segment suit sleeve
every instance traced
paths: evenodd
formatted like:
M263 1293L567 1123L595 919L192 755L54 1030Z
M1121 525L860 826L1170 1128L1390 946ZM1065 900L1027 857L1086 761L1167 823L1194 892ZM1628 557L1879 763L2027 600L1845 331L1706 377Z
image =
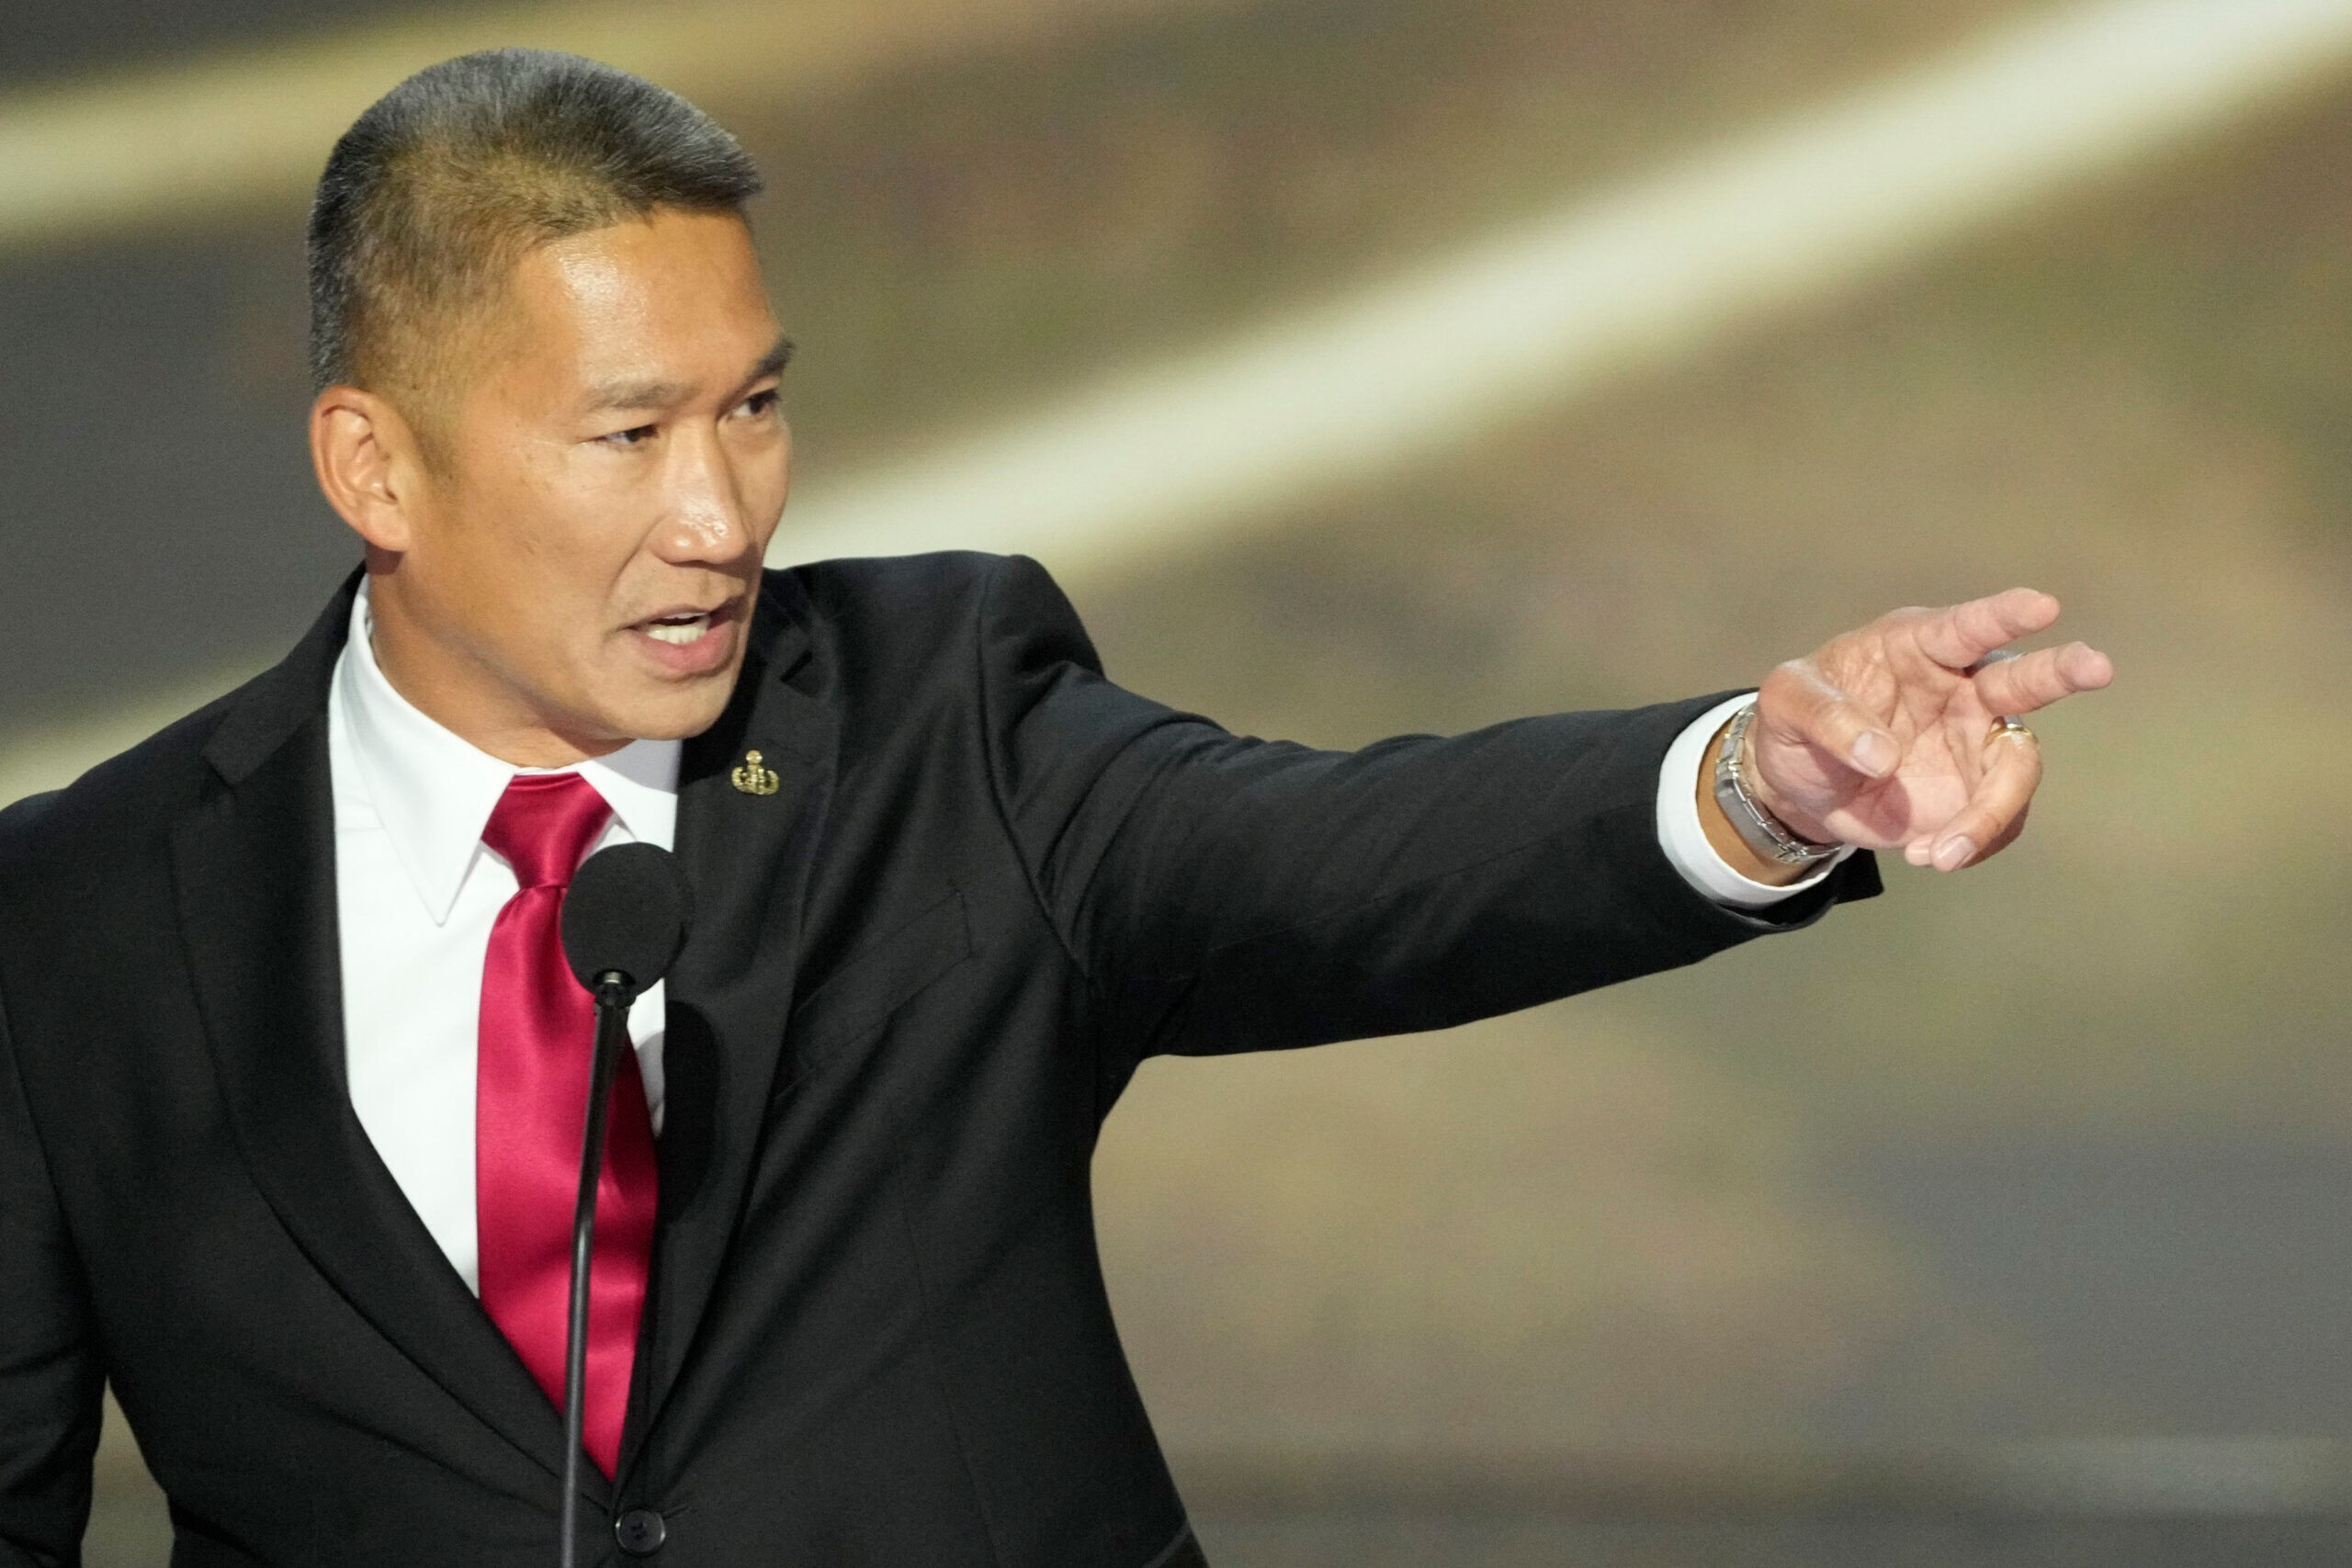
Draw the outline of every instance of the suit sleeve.
M20 1568L77 1562L91 1501L92 1461L100 1431L103 1373L85 1288L23 1090L4 996L0 996L0 1566Z
M1104 1004L1114 1074L1149 1053L1205 1054L1299 1045L1449 1026L1694 961L1758 935L1810 922L1835 902L1877 891L1874 866L1858 855L1815 888L1762 916L1723 908L1694 890L1666 859L1655 829L1657 778L1667 748L1716 697L1618 712L1572 713L1520 720L1452 738L1408 735L1347 753L1243 738L1111 685L1072 609L1036 564L1015 558L998 566L982 620L980 659L1000 802L1046 909Z

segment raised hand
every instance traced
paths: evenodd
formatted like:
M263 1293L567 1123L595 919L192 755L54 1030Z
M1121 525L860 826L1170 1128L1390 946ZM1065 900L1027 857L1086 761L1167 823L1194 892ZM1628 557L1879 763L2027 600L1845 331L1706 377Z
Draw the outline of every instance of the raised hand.
M2114 676L2109 659L2079 641L2019 656L2005 652L2008 642L2049 629L2061 613L2056 599L2033 590L2018 589L1946 608L1897 610L1776 669L1763 684L1749 737L1754 793L1792 829L1807 839L1905 851L1910 863L1950 872L1981 861L2009 844L2021 829L2043 769L2040 748L2029 733L1996 730L1996 718L2032 712L2075 693L2105 687Z

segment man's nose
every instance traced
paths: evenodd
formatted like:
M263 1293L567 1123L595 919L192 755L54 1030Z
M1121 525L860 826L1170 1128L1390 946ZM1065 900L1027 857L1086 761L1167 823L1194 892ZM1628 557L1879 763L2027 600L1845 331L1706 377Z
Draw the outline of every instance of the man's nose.
M684 433L672 445L665 479L664 513L654 541L657 553L673 563L731 564L755 545L750 525L739 474L716 430Z

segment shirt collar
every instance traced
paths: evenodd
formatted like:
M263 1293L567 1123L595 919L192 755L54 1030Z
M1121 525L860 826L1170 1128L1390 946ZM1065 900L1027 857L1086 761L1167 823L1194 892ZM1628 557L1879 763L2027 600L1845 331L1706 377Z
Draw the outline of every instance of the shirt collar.
M370 594L364 580L354 603L349 634L335 673L334 700L340 705L362 784L419 898L436 924L445 923L469 874L482 853L481 834L512 778L524 770L488 755L425 715L393 688L373 656ZM638 740L614 752L558 772L577 772L603 795L628 837L669 850L674 841L677 785L682 743L675 740Z

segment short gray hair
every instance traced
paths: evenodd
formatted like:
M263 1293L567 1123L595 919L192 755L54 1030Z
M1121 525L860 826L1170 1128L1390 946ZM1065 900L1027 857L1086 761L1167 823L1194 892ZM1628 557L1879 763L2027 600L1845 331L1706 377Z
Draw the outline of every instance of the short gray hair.
M386 392L422 388L441 358L430 338L452 318L492 297L519 256L550 240L649 216L660 208L741 215L762 184L752 162L731 135L685 99L630 73L582 57L545 51L503 48L462 56L413 73L363 113L336 143L319 184L309 223L310 365L315 389L347 383Z

